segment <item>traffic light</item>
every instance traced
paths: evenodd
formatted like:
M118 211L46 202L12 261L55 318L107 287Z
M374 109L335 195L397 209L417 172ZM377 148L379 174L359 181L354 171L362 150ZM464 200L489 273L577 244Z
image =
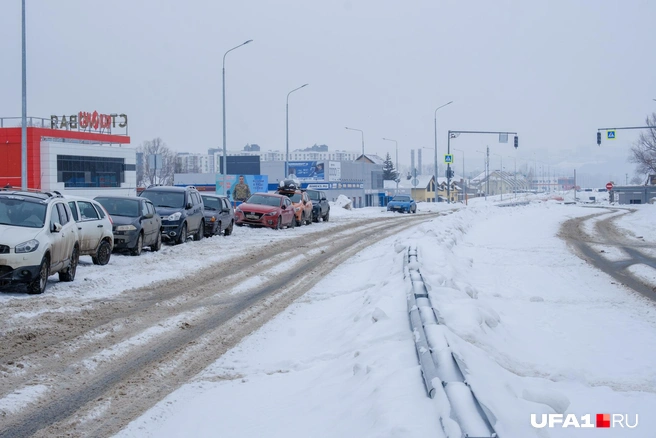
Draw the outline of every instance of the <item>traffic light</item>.
M514 146L517 150L518 146L518 137L516 134L514 137Z
M599 130L597 133L597 144L600 145L601 145L601 133Z

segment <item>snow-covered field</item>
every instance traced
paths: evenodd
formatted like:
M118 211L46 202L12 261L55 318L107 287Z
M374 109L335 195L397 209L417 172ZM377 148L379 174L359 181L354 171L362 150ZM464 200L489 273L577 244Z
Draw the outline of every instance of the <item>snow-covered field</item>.
M467 380L478 398L497 419L495 429L502 438L541 437L652 437L656 432L656 420L651 413L656 409L656 315L654 303L620 286L572 254L557 234L563 220L590 215L591 209L552 201L533 201L527 206L498 208L494 199L475 201L364 250L323 279L299 301L226 354L187 385L174 392L122 431L119 437L248 437L315 437L410 437L445 436L439 414L448 411L441 400L426 397L408 320L406 297L408 283L403 274L404 247L417 245L421 273L430 287L430 296L445 325L452 351L463 361ZM562 428L536 429L530 425L530 415L546 413L574 414L578 416L601 413L639 415L639 427L607 430ZM639 213L622 218L620 223L648 241L656 241L653 206L641 206ZM333 209L335 222L389 214L379 207L350 211ZM202 250L187 254L187 267L198 266L214 256ZM258 239L282 239L284 233L258 232ZM450 209L455 206L419 204L420 210ZM225 244L227 252L236 250Z

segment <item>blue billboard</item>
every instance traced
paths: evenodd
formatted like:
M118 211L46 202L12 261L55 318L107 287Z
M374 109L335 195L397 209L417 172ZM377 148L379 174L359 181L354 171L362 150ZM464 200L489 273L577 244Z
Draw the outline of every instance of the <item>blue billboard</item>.
M288 164L288 171L290 175L294 175L298 179L302 181L307 180L325 180L325 167L323 161L290 161Z
M231 201L233 200L232 195L234 186L238 183L239 175L226 175L216 174L216 194L227 195ZM244 175L244 181L249 187L251 194L259 192L265 194L268 190L268 175Z

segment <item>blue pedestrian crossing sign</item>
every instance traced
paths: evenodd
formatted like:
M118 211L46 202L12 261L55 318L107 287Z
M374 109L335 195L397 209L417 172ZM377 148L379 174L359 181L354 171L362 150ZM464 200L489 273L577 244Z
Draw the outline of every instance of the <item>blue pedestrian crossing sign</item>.
M607 133L607 139L610 140L614 140L616 137L616 131L614 130L608 130Z
M445 154L444 158L444 162L447 164L453 164L453 154Z

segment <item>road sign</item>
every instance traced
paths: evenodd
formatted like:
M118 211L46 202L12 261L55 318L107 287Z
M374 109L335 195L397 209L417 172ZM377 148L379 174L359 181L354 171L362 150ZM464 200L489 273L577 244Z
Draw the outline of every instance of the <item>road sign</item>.
M417 178L413 178L411 181L412 186L414 187L418 186L419 182Z
M608 130L607 133L607 139L610 140L614 140L616 137L616 131L614 130Z
M606 185L606 189L610 191L614 186L612 182L608 182Z
M445 154L444 158L444 162L447 164L453 164L453 154Z

